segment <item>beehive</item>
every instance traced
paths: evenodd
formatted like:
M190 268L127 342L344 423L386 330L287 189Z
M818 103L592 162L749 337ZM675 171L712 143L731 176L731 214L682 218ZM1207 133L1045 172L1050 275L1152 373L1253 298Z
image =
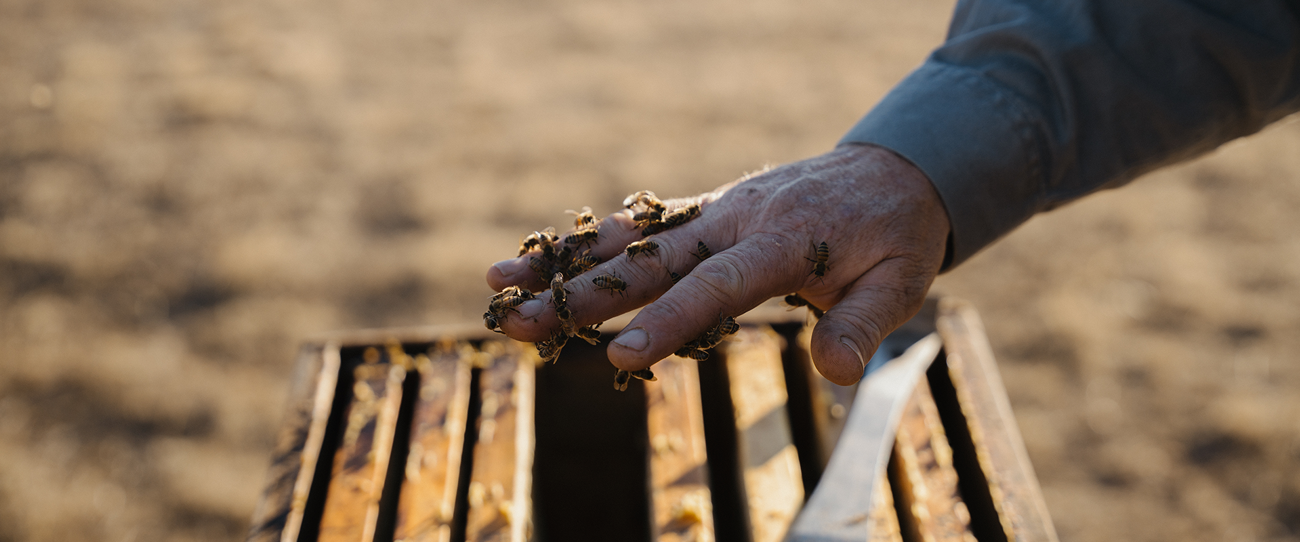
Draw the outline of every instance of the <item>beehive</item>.
M860 385L842 388L822 379L810 366L807 325L780 315L743 319L742 331L701 362L671 356L654 367L658 381L633 383L626 393L615 392L603 345L570 344L556 364L541 364L528 346L480 332L443 329L383 330L345 334L302 347L288 415L248 540L422 540L439 541L614 540L775 542L781 540L1056 540L977 314L964 302L934 302L885 341Z

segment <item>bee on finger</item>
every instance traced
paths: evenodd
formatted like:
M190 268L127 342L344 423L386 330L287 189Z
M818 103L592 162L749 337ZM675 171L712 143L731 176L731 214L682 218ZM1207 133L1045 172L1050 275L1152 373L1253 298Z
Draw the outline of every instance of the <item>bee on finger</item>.
M581 246L590 243L595 243L599 235L599 230L595 228L588 228L572 232L564 238L565 245L576 245Z
M657 381L657 378L649 368L635 371L631 371L630 374L631 376L644 381Z
M634 259L636 255L643 254L654 255L659 248L659 246L656 242L649 240L645 240L643 241L635 242L630 244L626 247L625 251L628 256L629 260Z
M646 209L648 210L634 214L633 218L636 228L644 228L657 223L661 222L663 214L662 209Z
M552 334L549 339L536 343L539 356L544 362L553 363L557 361L561 351L567 342L568 336L558 332Z
M697 241L697 252L690 253L701 261L711 257L712 253L708 246L701 241Z
M829 256L829 249L827 243L824 241L814 247L816 259L804 257L814 264L811 274L816 276L824 282L824 276L830 269L828 264Z
M671 228L679 226L688 222L699 216L701 212L701 207L697 204L693 204L674 210L663 218L663 223L667 228Z
M675 272L669 271L669 277L673 284L677 284L683 277Z
M789 306L791 310L801 307L807 307L814 317L821 318L825 312L818 308L796 293L787 295L783 299L784 303Z
M683 346L676 351L675 354L680 357L692 359L696 361L706 361L709 357L708 351Z
M563 287L565 282L563 273L556 273L552 278L550 284L550 288L552 295L552 303L557 307L564 306L567 302L567 295L568 291Z
M616 293L623 295L628 286L627 283L615 275L609 274L596 276L592 281L598 291L603 290L609 290L611 294Z
M552 264L541 258L532 257L529 260L528 268L539 276L544 277L551 274Z
M648 208L653 209L658 209L662 211L664 208L662 201L651 191L643 190L628 196L623 202L624 208L631 209L639 205L643 205Z
M575 335L590 344L595 345L599 344L601 334L598 328L600 324L589 325L575 329Z
M489 313L500 315L504 314L506 310L518 312L517 307L526 301L523 297L517 296L510 296L497 299L491 302L489 306Z
M571 311L566 305L562 304L556 307L556 315L561 325L561 331L566 337L576 335L578 328Z
M575 216L574 225L575 229L583 229L592 226L596 223L596 219L589 206L584 206L581 212L570 210L566 211L566 212Z
M493 332L504 333L500 330L499 319L498 315L494 314L490 311L483 314L485 327Z
M590 250L586 250L582 256L573 259L569 267L569 272L570 276L576 276L590 270L601 263L601 259L597 256L590 254Z
M491 297L491 301L496 301L503 298L510 297L521 297L527 300L532 299L535 297L532 292L524 288L517 286L509 286Z
M630 372L619 369L616 373L614 381L614 388L618 391L625 391L631 376Z

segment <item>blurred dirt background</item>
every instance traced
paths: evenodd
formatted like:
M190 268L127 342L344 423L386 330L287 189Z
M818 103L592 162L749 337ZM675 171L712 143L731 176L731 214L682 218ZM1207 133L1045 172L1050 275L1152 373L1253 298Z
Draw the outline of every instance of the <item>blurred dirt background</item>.
M299 0L0 0L0 541L234 540L242 537L263 480L296 345L307 336L331 329L476 321L488 290L481 278L489 263L511 255L522 233L568 220L561 211L586 205L610 213L626 193L650 187L666 197L704 191L766 163L783 163L823 152L942 38L953 2L937 0L658 0L308 1ZM1300 334L1300 123L1285 122L1203 158L1042 217L939 281L936 291L972 299L982 312L1062 540L1294 540L1300 532L1300 398Z

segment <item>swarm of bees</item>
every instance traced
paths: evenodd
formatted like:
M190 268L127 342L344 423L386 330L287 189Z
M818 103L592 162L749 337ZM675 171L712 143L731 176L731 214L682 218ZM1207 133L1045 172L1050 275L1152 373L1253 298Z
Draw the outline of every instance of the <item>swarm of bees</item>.
M726 337L735 333L739 330L739 326L733 317L722 315L717 324L708 330L698 338L687 343L676 351L674 355L699 361L707 360L709 356L707 350L715 347L723 341Z
M536 343L538 354L544 362L555 363L570 338L576 337L594 345L599 344L601 323L580 327L568 303L569 290L564 287L566 282L595 268L603 260L591 253L591 247L598 244L601 238L596 219L590 208L584 207L582 211L569 211L575 218L573 231L562 237L552 228L534 232L521 240L519 257L533 253L528 262L529 268L540 277L549 277L550 300L560 324L548 339ZM700 216L701 206L692 204L671 211L652 191L641 191L627 197L622 204L633 212L634 227L646 237L680 226ZM683 345L675 353L679 356L701 361L709 358L709 351L740 329L733 317L721 315L717 323L697 338ZM536 295L524 288L511 286L491 297L484 319L486 328L499 332L501 320ZM624 295L630 285L613 271L591 278L596 290ZM644 369L637 371L615 370L614 388L623 392L632 378L648 381L658 380L651 370ZM821 280L829 270L829 249L826 242L814 246L815 258L804 258L814 263L812 273ZM624 251L630 261L640 255L657 256L660 245L653 240L647 239L629 244ZM808 306L817 317L821 312L795 293L785 297L791 307ZM702 241L698 241L696 251L690 254L702 261L712 256L712 250ZM668 270L669 277L675 285L683 276Z

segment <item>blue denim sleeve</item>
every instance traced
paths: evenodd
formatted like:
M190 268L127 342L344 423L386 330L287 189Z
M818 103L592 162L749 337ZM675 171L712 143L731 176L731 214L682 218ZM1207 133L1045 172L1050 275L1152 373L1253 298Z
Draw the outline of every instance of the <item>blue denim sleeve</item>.
M1234 138L1251 134L1300 108L1300 0L1097 0L1076 2L1032 0L960 0L946 42L855 125L839 143L871 143L891 149L918 166L934 184L946 206L953 229L946 269L958 264L1033 216L1100 189L1119 186L1153 169L1202 154Z

